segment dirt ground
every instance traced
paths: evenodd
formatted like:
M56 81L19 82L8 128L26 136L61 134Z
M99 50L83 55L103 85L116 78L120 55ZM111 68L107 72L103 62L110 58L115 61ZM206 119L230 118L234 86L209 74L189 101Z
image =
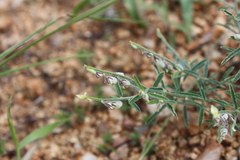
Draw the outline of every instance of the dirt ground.
M211 0L205 0L201 3L195 3L192 30L193 42L187 43L186 35L172 26L167 26L156 11L152 9L145 9L141 11L141 16L147 23L147 28L142 28L132 23L122 23L85 19L54 35L26 51L25 53L9 63L6 68L13 69L24 65L53 58L75 55L76 53L87 54L95 53L91 58L73 59L50 63L5 76L0 78L0 136L5 142L6 154L1 156L1 160L15 159L15 148L8 129L6 108L10 95L14 93L13 103L11 111L14 124L20 140L33 130L56 121L56 116L70 116L71 122L54 130L52 134L26 146L21 153L25 160L67 160L71 159L82 160L108 160L119 160L123 159L134 160L138 159L146 142L151 140L161 126L168 113L162 115L149 125L144 124L144 118L152 112L141 99L138 104L143 111L140 113L126 105L120 110L109 110L99 102L90 102L78 99L76 95L86 92L92 96L108 97L116 95L114 87L104 84L101 79L97 79L83 68L84 64L108 71L123 72L128 76L137 75L143 84L150 87L153 83L156 75L153 67L148 59L130 46L128 41L133 41L166 57L172 58L167 52L166 48L156 36L156 29L160 28L165 36L169 31L175 34L176 49L182 57L186 57L191 60L198 59L198 61L207 58L211 60L210 73L223 73L227 67L219 67L222 59L226 56L226 52L220 49L221 45L237 48L240 44L227 39L232 33L214 23L226 23L227 17L217 9L225 5ZM182 107L180 104L177 111L179 118L171 117L170 122L157 139L153 149L146 159L153 160L187 160L200 159L209 153L220 155L221 160L237 160L240 156L240 134L236 133L232 138L229 134L222 144L217 144L217 128L207 130L208 124L204 123L202 127L198 127L197 118L198 114L193 107L188 105L189 127L185 127L182 116ZM63 0L54 1L42 0L0 0L0 53L12 46L50 21L64 15L61 21L48 30L58 27L68 19L67 14L71 13L78 0L67 1ZM129 19L130 18L122 3L120 1L106 10L114 16ZM171 2L169 21L182 23L181 13L178 2ZM110 133L114 143L107 144L103 141L102 137ZM135 142L129 135L133 134L135 129L140 136L139 141ZM104 145L112 147L100 153L99 147ZM124 91L127 96L136 92L129 88ZM171 83L170 77L163 78L167 83ZM80 113L76 114L74 106L80 109ZM153 3L153 0L146 0L146 3ZM182 88L186 88L188 84L184 84ZM233 61L240 61L236 57ZM205 119L210 117L206 114ZM92 7L88 6L86 10Z

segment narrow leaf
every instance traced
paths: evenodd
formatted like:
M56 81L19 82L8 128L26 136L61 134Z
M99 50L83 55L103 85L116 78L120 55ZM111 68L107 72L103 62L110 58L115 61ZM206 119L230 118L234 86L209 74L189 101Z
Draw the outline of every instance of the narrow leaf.
M224 46L220 46L220 48L228 51L234 51L234 49L229 47ZM237 32L234 33L237 34Z
M221 87L221 83L219 83L219 82L209 78L208 81L211 83Z
M228 68L226 72L224 74L221 79L222 81L226 79L234 69L236 67L233 66L229 68Z
M235 75L228 77L225 79L224 79L223 83L232 82L235 77Z
M161 100L170 100L166 97L158 94L152 93L148 93L149 96L153 98L155 98Z
M209 130L213 128L214 126L214 124L211 124L211 125L207 127L207 130Z
M133 78L134 78L134 82L135 82L139 89L144 90L138 78L134 75Z
M240 69L235 76L233 80L233 83L237 82L240 78Z
M199 112L198 123L199 128L202 124L203 116L204 116L204 112L202 111L204 111L202 107L200 107L198 111Z
M190 98L201 99L201 96L199 94L187 92L180 92L182 93L175 92L171 92L171 94L177 96L181 97Z
M188 70L184 70L185 73L196 78L200 77L199 76L198 73Z
M163 88L159 87L151 87L150 86L149 91L154 92L163 92Z
M208 72L209 60L207 59L205 63L205 64L203 73L205 78L206 77L208 76Z
M240 53L240 48L238 48L236 49L227 55L227 56L221 63L221 65L223 65L233 57L238 54Z
M159 100L153 100L146 103L150 105L152 104L156 104L159 103Z
M162 73L159 74L153 85L153 87L157 87L161 81L164 75L163 71Z
M203 60L195 65L191 70L194 72L195 71L198 69L199 69L205 65L205 63L209 60L206 59L204 60Z
M223 100L213 98L212 100L211 98L212 101L221 105L225 107L227 106L231 106L232 105L227 102Z
M120 85L118 84L120 83L116 83L114 86L116 91L118 95L118 96L122 97L123 95L122 89Z
M205 92L209 92L221 89L225 88L224 87L220 87L216 86L217 87L213 87L205 89Z
M169 109L171 112L173 116L178 117L174 109L170 104L166 104Z
M185 105L183 108L183 112L184 122L186 126L188 126L188 122L187 109Z
M157 75L161 74L161 73L156 64L154 62L154 68L157 74Z
M229 84L230 94L233 104L235 109L238 109L237 100L236 102L235 93L233 87L231 84Z
M133 103L139 100L140 98L141 100L141 96L139 94L135 96L129 101L129 103Z
M61 124L62 124L66 121L62 120L64 121L61 121L50 124L47 125L35 130L29 134L19 143L19 147L20 149L27 145L27 144L43 137L51 133L53 130L54 129Z
M132 103L129 102L129 104L139 112L141 112L141 110L139 106L135 103L134 102Z
M198 85L200 92L201 95L204 100L207 101L207 97L205 91L204 92L204 87L201 81L202 80L198 80Z
M176 91L180 91L180 83L181 75L181 71L177 71L179 72L174 73L172 77L174 85L176 89Z

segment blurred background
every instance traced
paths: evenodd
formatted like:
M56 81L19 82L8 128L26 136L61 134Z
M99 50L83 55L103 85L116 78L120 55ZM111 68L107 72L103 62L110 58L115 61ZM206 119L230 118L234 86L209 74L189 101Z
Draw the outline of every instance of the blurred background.
M116 72L122 72L131 77L136 74L145 86L150 87L154 82L156 75L151 61L129 45L129 41L135 42L172 60L172 55L156 35L156 29L159 28L171 45L178 51L182 58L200 61L207 58L211 61L209 68L210 73L223 73L227 67L218 67L222 60L226 55L225 51L220 49L222 45L234 48L238 46L236 42L226 39L233 34L216 23L227 24L227 16L217 10L225 5L219 1L207 0L120 0L115 3L78 22L71 25L65 29L56 33L45 40L31 47L22 54L1 67L1 72L7 69L14 69L29 64L60 57L79 55L85 55L81 58L76 58L44 64L0 77L0 138L5 141L6 153L1 156L2 160L16 159L14 144L11 138L7 122L7 103L12 93L14 94L11 110L12 118L19 139L22 139L33 130L61 119L68 118L66 123L53 130L51 134L39 140L29 144L22 150L22 158L34 160L64 160L73 159L94 160L99 159L123 160L135 160L139 158L143 150L161 126L164 119L172 113L164 112L149 124L144 123L147 117L155 112L152 106L147 106L143 100L137 102L143 113L137 112L126 103L120 110L110 110L99 102L90 102L78 99L75 95L87 92L88 96L104 97L117 96L114 87L103 83L103 79L96 79L94 75L86 71L84 64L104 70ZM18 48L23 47L66 23L77 14L83 14L95 6L104 2L103 0L57 0L53 1L43 0L0 0L0 53L16 44L32 33L55 19L60 18L54 25L39 33ZM216 129L207 130L206 124L199 128L196 117L197 113L194 108L188 110L189 120L189 127L184 126L181 105L177 111L179 119L172 117L169 123L157 139L157 143L153 145L145 159L158 160L182 159L187 160L197 159L207 155L207 151L215 151L217 156L223 159L237 159L240 138L238 133L224 141L222 145L216 143L217 133ZM133 89L128 88L123 91L125 96L136 94ZM172 84L170 75L163 78L167 84ZM190 82L186 81L182 87L187 90ZM239 58L234 60L239 63Z

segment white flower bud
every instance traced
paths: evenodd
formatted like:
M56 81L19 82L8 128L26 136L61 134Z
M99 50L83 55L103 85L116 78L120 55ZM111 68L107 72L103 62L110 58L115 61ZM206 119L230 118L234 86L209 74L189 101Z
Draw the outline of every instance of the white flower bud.
M115 72L116 74L124 76L124 73L120 72Z
M95 74L96 78L99 78L103 76L103 73L99 72L96 72Z
M117 108L121 108L123 104L121 101L102 101L100 102L104 104L104 105L112 110Z
M91 73L96 74L96 71L92 69L87 68L87 72L88 71Z
M124 88L126 86L130 86L131 84L129 80L124 79L120 79L119 82L120 85Z
M155 56L154 57L154 63L158 66L162 68L165 68L166 66L165 62L160 58Z
M226 113L221 113L219 117L222 121L226 122L228 119L228 114Z
M233 39L240 40L240 34L235 34L233 37L235 38Z
M225 137L228 133L228 129L226 128L222 128L221 127L220 132L222 139L225 139Z
M115 84L119 81L114 77L110 76L106 76L104 80L105 83L112 85L113 84Z

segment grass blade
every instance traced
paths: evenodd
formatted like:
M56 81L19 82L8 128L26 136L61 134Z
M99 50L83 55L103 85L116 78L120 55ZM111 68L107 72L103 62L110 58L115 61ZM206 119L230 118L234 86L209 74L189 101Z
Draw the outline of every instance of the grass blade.
M236 49L227 55L227 56L221 63L221 67L223 65L233 57L238 54L240 53L240 48L238 48Z
M79 13L89 2L89 0L83 0L79 2L74 9L72 15L73 13L73 16Z
M0 54L0 60L2 60L2 59L10 54L17 48L25 43L36 35L41 32L47 28L52 25L60 19L55 19L57 20L54 20L48 23L48 24L41 28L36 31L28 36L20 42L6 50Z
M11 120L11 115L10 111L13 95L14 94L12 94L8 102L7 118L8 124L10 131L11 136L13 141L16 148L17 159L20 160L21 157L20 152L19 143L17 137L16 131L14 126Z
M64 124L62 123L66 122L66 120L64 120L50 124L47 125L35 130L29 134L19 143L19 147L20 149L27 145L27 144L43 137L51 133L53 130L54 129L61 124Z
M66 57L62 57L48 60L43 61L31 64L16 68L17 69L12 69L2 72L0 72L0 77L2 77L9 74L19 71L33 67L34 67L48 63L59 61L65 60L73 58L89 57L94 55L92 54L81 54L83 55L78 55Z
M235 109L238 109L237 100L236 102L235 93L233 87L231 84L229 84L230 94L233 104Z
M110 0L108 1L103 3L91 9L90 9L83 13L74 17L71 19L65 24L53 31L41 37L37 40L31 43L17 52L7 58L2 62L0 63L0 67L1 67L7 63L21 54L32 46L33 46L42 41L46 39L52 35L56 33L65 29L71 25L79 21L92 15L114 3L118 1L116 0Z
M192 39L191 34L192 17L193 13L192 15L193 11L193 1L191 0L180 0L181 10L184 23L184 25L186 29L184 29L188 32L186 32L188 40L188 42L191 42Z
M6 152L5 149L4 144L4 140L0 140L0 155L4 154Z

